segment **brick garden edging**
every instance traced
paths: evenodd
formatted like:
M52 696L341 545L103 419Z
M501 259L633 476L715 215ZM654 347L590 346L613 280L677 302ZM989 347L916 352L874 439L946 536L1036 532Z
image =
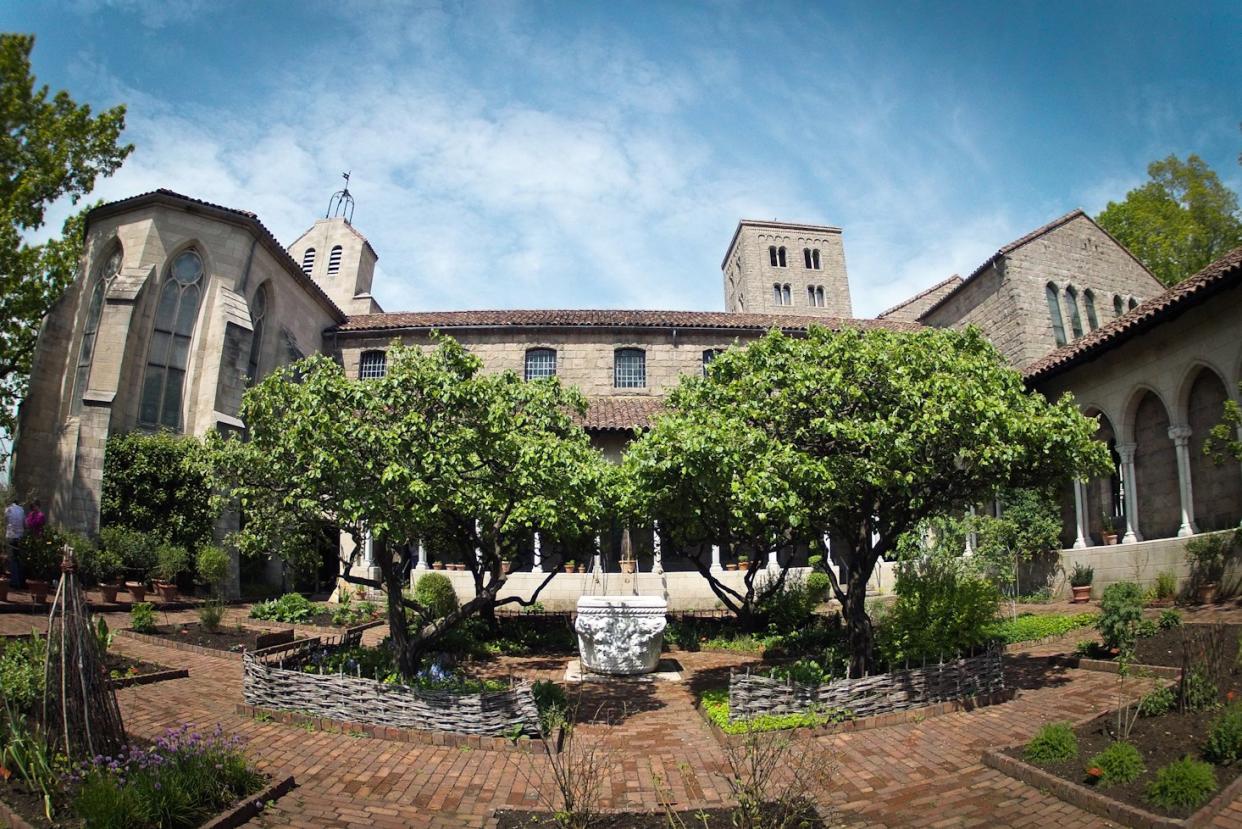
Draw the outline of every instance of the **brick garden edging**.
M1209 825L1217 814L1231 805L1235 798L1242 794L1242 777L1238 777L1203 807L1184 819L1166 817L1121 802L1080 784L1072 782L1004 753L1007 750L1023 747L1024 743L985 751L982 758L984 764L1036 788L1050 793L1062 800L1097 815L1140 829L1176 829L1180 827L1201 827Z
M1048 664L1064 667L1114 674L1119 673L1119 665L1115 661L1094 659L1083 657L1056 655L1047 657ZM1181 669L1176 667L1139 664L1130 664L1129 668L1132 675L1146 675L1166 679L1179 679L1181 675Z
M146 685L169 680L189 677L189 668L177 668L144 674L110 679L111 687L115 690L136 686Z
M241 661L244 651L231 651L205 647L186 642L181 642L160 636L136 632L128 627L116 632L122 636L155 645L197 654ZM269 638L260 637L257 642L258 650L295 641L295 633L293 627L285 630L265 632ZM319 641L319 637L303 638L297 641L309 643Z
M306 728L310 727L328 733L363 735L375 739L402 743L524 753L540 753L545 751L543 738L524 735L516 741L505 737L403 728L322 717L300 712L285 711L238 703L234 712L244 717ZM560 753L563 731L559 731L548 749L553 753Z

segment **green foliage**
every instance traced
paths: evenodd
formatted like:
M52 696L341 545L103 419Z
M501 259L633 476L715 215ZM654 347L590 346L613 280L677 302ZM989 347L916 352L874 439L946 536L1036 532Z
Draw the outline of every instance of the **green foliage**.
M38 535L27 534L18 543L27 578L42 581L51 581L58 577L63 556L64 539L58 528L48 526Z
M251 607L250 618L269 621L273 621L292 624L303 624L310 623L317 613L317 606L300 593L287 593L277 599L256 603Z
M154 604L148 602L134 603L130 610L131 627L134 631L142 633L150 633L156 629Z
M1226 531L1195 536L1185 544L1185 552L1190 563L1195 581L1201 584L1218 582L1223 575L1226 559L1236 541L1235 531Z
M1162 571L1157 574L1155 589L1156 598L1160 600L1165 601L1175 598L1177 589L1177 584L1176 575L1170 571Z
M1076 758L1079 751L1077 739L1069 723L1051 723L1042 727L1024 748L1023 757L1027 762L1037 765L1045 765Z
M1192 154L1184 161L1172 155L1148 165L1149 182L1129 192L1122 202L1110 202L1096 218L1100 225L1120 241L1166 285L1175 285L1242 243L1242 219L1239 215L1237 195L1224 185L1213 170L1199 156Z
M898 570L895 590L897 595L879 629L877 636L881 652L890 665L952 658L978 647L988 641L989 631L996 616L998 593L990 581L954 559L935 556L902 563Z
M101 546L121 559L125 570L139 581L143 581L157 565L158 539L146 533L119 526L106 526L100 531Z
M44 816L51 822L53 816L53 796L62 790L60 761L49 750L49 741L34 723L21 716L15 716L12 707L4 700L6 717L0 717L0 767L7 770L18 779L24 781L29 789L42 796Z
M1142 638L1149 638L1156 635L1160 629L1156 620L1148 619L1141 619L1135 629L1137 637Z
M814 602L822 602L828 599L831 586L830 578L826 573L818 571L813 571L806 576L805 583L805 587L808 595Z
M762 715L743 721L730 721L729 715L728 689L713 689L704 691L700 697L699 704L709 720L726 734L733 735L776 731L807 727L816 727L843 721L849 717L849 712L830 710L778 715Z
M1015 589L1016 564L1060 548L1061 523L1059 504L1054 491L1038 488L1018 488L1006 490L999 495L1004 508L1000 517L976 515L972 523L976 538L975 555L978 564L984 567L998 584L1006 586L1009 594Z
M1138 713L1140 717L1153 717L1165 714L1172 710L1176 703L1176 697L1173 687L1165 686L1154 690L1143 696L1139 702Z
M1242 703L1232 703L1212 724L1204 750L1204 758L1217 765L1228 765L1242 758Z
M389 640L386 639L379 647L358 646L317 651L301 666L305 673L328 674L344 674L372 679L389 684L399 684L420 690L459 694L474 694L500 691L509 688L507 681L498 679L469 677L433 664L409 678L402 678L397 670Z
M370 601L363 601L355 604L350 597L348 589L340 591L337 607L332 609L331 618L331 624L338 626L352 626L375 619L378 615L379 611L375 603Z
M100 545L87 551L80 559L80 569L84 577L96 583L103 584L115 584L122 579L125 567L125 562L115 548Z
M210 632L216 632L219 628L224 615L225 606L220 599L213 597L204 601L197 610L197 615L202 628Z
M986 636L1011 644L1034 641L1063 635L1077 629L1094 625L1098 618L1098 614L1092 613L1066 614L1035 614L1025 613L1014 618L997 620L988 627Z
M551 732L554 722L565 717L569 706L568 698L563 688L556 683L548 680L539 680L532 685L532 692L539 712L542 730L545 734Z
M1145 769L1141 755L1136 747L1129 742L1119 741L1114 743L1088 760L1086 766L1088 773L1097 778L1099 785L1105 787L1117 784L1125 784L1134 781Z
M44 669L43 663L46 652L46 639L36 635L29 639L11 639L0 641L0 697L19 714L27 714L33 712L35 704L42 698Z
M158 546L156 552L156 565L152 572L152 576L158 580L166 582L174 582L181 573L185 572L188 566L189 558L187 550L182 546L166 542Z
M1076 587L1088 586L1092 584L1094 576L1094 568L1083 564L1082 562L1078 562L1071 573L1069 579L1071 586Z
M1175 609L1170 608L1163 611L1160 615L1158 621L1158 627L1162 630L1169 630L1177 628L1182 625L1182 614Z
M1107 449L1092 439L1096 428L1069 398L1053 403L1032 392L977 330L863 331L847 326L838 332L813 325L803 337L773 331L742 349L730 349L715 360L707 377L683 377L653 427L629 447L623 465L624 503L644 520L657 519L671 546L682 550L716 542L724 549L770 550L790 545L819 543L827 532L857 541L834 545L833 552L848 574L844 615L853 642L851 674L873 667L871 627L865 609L865 587L881 555L894 554L899 539L931 517L955 513L1006 488L1041 487L1074 475L1090 475L1107 465ZM752 609L753 592L721 599L728 608L743 617Z
M766 675L772 678L804 685L814 685L825 684L836 678L831 670L827 670L817 661L806 659L799 659L792 663L773 666L765 671Z
M208 587L212 595L218 595L222 592L224 584L228 577L231 564L231 559L228 553L220 547L215 545L203 545L197 552L195 558L195 568L199 580Z
M1132 647L1137 634L1138 625L1142 617L1142 590L1133 582L1119 582L1108 586L1105 590L1100 602L1101 611L1097 624L1105 646L1109 648L1121 648Z
M94 631L95 639L100 653L105 654L109 651L116 635L110 630L106 620L103 616L98 616Z
M1170 810L1181 809L1195 809L1208 801L1217 788L1214 769L1210 764L1187 757L1171 763L1157 771L1154 780L1146 788L1145 799L1150 803Z
M152 434L133 432L109 437L106 445L101 500L101 524L105 526L121 526L147 533L191 550L208 541L218 512L213 500L207 467L200 443L196 438L164 432Z
M414 600L426 609L428 618L433 619L444 618L457 609L459 605L455 590L450 579L440 573L432 572L424 574L416 583L414 590Z
M1185 675L1180 691L1182 705L1189 710L1206 710L1216 707L1219 703L1219 690L1216 684L1210 680L1202 670L1195 668Z
M36 87L30 64L33 35L0 34L0 243L0 432L12 429L12 415L25 390L40 324L77 274L85 214L79 213L66 220L61 237L36 246L27 241L44 225L46 208L64 197L75 204L93 189L97 178L114 173L134 147L117 144L124 126L124 107L119 106L92 116L91 107L77 104L64 90L52 95L46 86Z

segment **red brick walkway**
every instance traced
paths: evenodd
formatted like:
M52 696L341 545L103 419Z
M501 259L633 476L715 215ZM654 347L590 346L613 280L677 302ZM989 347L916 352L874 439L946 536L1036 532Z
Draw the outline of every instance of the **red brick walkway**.
M129 731L151 737L186 721L207 728L218 722L249 741L249 751L266 772L294 775L299 786L250 825L268 827L482 827L494 808L541 808L534 786L545 760L536 755L405 744L309 731L298 727L244 719L233 712L242 692L240 662L184 652L119 637L114 647L130 655L191 670L190 678L123 690L118 694ZM1116 679L1103 674L1046 666L1041 660L1012 658L1008 679L1022 689L1016 700L998 705L870 731L816 738L835 753L837 768L832 789L823 793L843 825L863 827L1106 826L1110 824L981 765L983 749L1024 740L1046 721L1080 718L1110 707ZM606 789L608 806L655 808L657 776L680 806L710 805L728 801L722 754L693 707L693 690L722 680L729 667L746 661L733 655L677 653L689 682L590 686L580 710L598 713L597 721L581 726L581 733L613 753L613 772ZM560 660L510 660L500 662L492 670L556 677L564 670ZM0 633L20 633L44 626L41 617L0 613ZM1242 829L1241 801L1214 824L1227 829ZM1242 610L1212 613L1212 618L1242 619ZM109 624L127 626L127 617L118 614ZM383 635L379 629L368 632L368 640Z

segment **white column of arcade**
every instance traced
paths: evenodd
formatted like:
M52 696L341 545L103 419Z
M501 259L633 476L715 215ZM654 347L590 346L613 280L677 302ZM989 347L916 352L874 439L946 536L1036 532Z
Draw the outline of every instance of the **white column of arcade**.
M537 531L534 535L533 546L533 552L532 573L543 573L542 563L541 540L541 534Z
M1082 549L1088 546L1087 541L1086 514L1085 505L1086 499L1085 484L1081 481L1074 480L1076 536L1073 546L1074 549Z
M1122 543L1132 543L1143 540L1138 530L1139 521L1135 479L1136 473L1134 464L1137 445L1133 443L1118 444L1115 448L1122 462L1123 505L1126 519L1126 531L1123 536Z
M1189 442L1192 434L1191 428L1187 425L1172 426L1168 431L1169 436L1175 443L1178 474L1181 512L1181 522L1177 535L1183 537L1194 535L1197 531L1194 524L1194 511Z

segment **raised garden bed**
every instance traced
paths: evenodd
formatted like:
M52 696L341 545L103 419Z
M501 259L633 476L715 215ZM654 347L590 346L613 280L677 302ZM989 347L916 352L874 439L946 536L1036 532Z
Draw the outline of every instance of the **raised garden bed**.
M139 632L129 629L119 630L120 635L175 649L215 656L240 658L242 653L266 648L295 641L295 631L291 628L281 630L257 629L235 625L222 625L217 632L210 632L197 623L188 623L183 625L169 625L157 626L153 631Z
M673 824L664 812L607 811L594 816L591 823L592 829L664 829ZM488 829L559 829L565 824L548 812L518 811L497 811L488 825ZM681 825L695 829L734 829L739 825L735 820L731 809L719 807L680 810L675 813ZM796 824L801 829L822 829L829 825L821 819L798 820Z
M1189 646L1191 663L1200 656L1211 641L1219 637L1223 661L1228 665L1236 664L1242 625L1230 625L1191 623L1158 632L1152 636L1139 638L1136 643L1136 656L1130 667L1132 672L1160 677L1177 678L1184 663L1185 650ZM1076 668L1114 673L1118 670L1116 655L1097 645L1083 654L1050 657L1050 662Z
M113 687L118 689L132 686L149 684L170 679L189 677L189 669L181 668L175 669L109 651L103 659Z

